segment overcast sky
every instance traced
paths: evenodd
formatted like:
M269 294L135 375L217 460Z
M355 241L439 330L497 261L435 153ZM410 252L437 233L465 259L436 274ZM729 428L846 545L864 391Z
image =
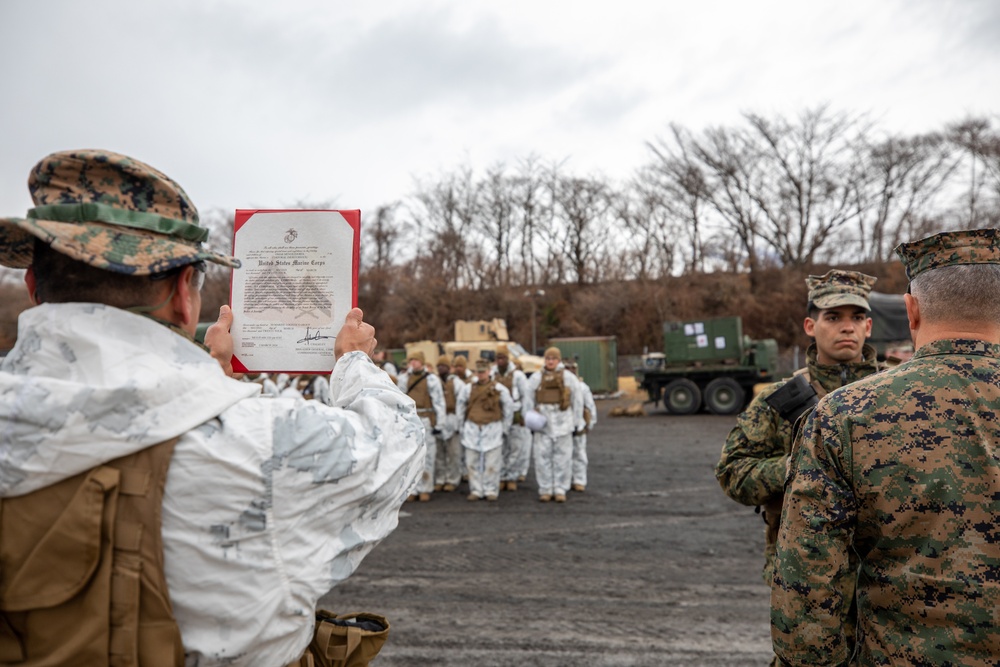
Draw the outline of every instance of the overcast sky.
M827 101L834 110L869 112L887 130L910 133L939 129L948 121L1000 112L1000 2L993 0L568 1L384 0L368 3L327 0L2 0L0 12L0 215L22 215L31 204L25 184L28 171L44 154L68 148L109 148L149 162L181 183L201 210L289 206L300 201L329 201L339 207L368 210L412 193L415 178L432 178L466 163L479 170L499 161L511 164L533 152L546 160L567 160L565 171L624 179L649 158L645 142L665 135L671 121L693 129L739 123L741 111L791 115Z

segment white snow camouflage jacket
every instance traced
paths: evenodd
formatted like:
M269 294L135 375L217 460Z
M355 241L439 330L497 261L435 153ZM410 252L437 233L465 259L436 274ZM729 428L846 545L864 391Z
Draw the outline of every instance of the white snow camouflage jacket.
M0 497L21 496L106 462L180 435L168 472L162 518L166 579L189 665L283 665L299 657L312 636L316 601L353 572L365 555L397 526L398 510L423 465L423 431L412 402L361 352L346 353L338 362L331 377L332 407L299 399L259 398L260 386L227 378L215 361L197 345L150 319L101 304L41 304L20 316L17 345L0 365Z

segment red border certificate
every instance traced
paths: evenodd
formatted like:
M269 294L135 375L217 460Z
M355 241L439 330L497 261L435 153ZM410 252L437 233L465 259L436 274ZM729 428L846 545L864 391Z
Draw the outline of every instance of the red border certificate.
M360 210L244 210L236 210L234 230L233 253L243 265L232 273L230 301L234 316L232 331L234 345L233 368L237 372L330 373L335 363L334 342L349 310L356 305L360 249Z

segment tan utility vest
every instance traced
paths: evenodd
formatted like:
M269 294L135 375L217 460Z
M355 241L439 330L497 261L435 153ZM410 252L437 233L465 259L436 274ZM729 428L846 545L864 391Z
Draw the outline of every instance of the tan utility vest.
M514 394L513 390L514 374L512 373L506 374L502 374L498 371L496 376L496 380L505 386L513 398Z
M499 391L496 387L496 381L489 381L485 383L473 384L470 389L466 418L470 421L481 426L493 422L500 421L503 417Z
M0 500L0 664L30 667L74 665L118 667L183 667L184 650L173 614L164 574L161 518L163 491L176 438L97 467L27 495Z
M454 383L451 381L454 376L450 375L441 378L445 400L446 414L455 414L456 408L456 397L454 387Z
M432 426L436 426L436 415L433 409L433 405L428 386L428 377L429 373L425 371L419 375L408 375L407 394L415 401L416 407L421 416L428 417Z
M541 404L558 404L560 410L567 410L570 406L570 388L565 386L562 370L548 371L543 371L542 379L540 385L536 391L536 403Z

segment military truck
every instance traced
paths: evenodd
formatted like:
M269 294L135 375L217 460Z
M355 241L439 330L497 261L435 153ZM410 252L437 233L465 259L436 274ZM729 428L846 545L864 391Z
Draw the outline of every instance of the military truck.
M902 294L894 294L882 293L872 291L869 296L869 301L871 308L871 316L873 321L871 337L866 341L876 348L879 358L883 359L894 350L907 347L912 351L912 342L910 337L909 324Z
M742 318L734 316L685 321L665 322L663 326L664 351L643 355L641 367L634 370L638 387L646 391L649 399L654 405L660 402L671 414L693 414L705 408L716 414L728 415L740 412L752 397L754 384L774 381L778 361L777 342L773 339L752 340L742 334Z
M509 339L505 320L498 318L492 320L456 321L454 325L454 340L444 342L426 340L405 344L407 358L414 350L423 352L426 364L431 365L435 364L439 356L446 354L452 357L465 356L472 369L477 359L484 358L492 362L496 356L496 351L500 345L506 346L511 361L519 365L526 374L530 374L540 369L544 363L542 358L528 353L521 345Z

